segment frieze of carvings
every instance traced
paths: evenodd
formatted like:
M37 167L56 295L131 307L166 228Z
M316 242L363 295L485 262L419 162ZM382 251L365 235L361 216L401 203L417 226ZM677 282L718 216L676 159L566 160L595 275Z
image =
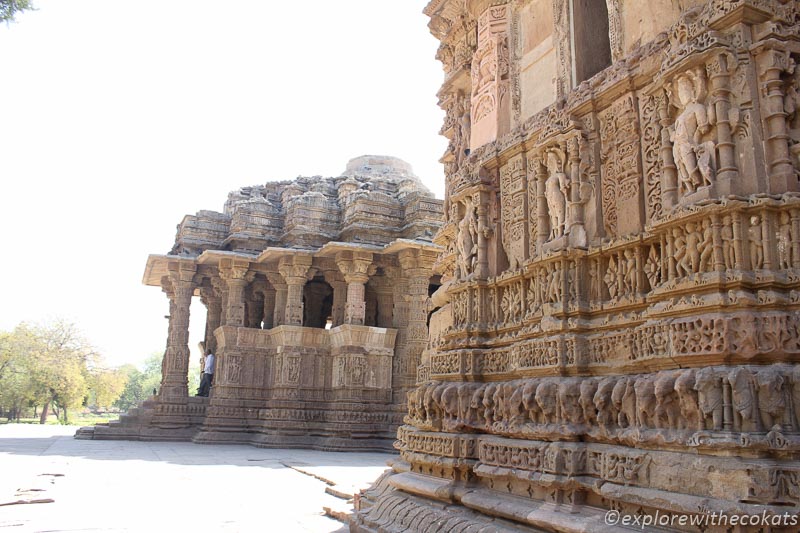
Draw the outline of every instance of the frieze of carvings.
M525 259L526 247L526 221L528 214L526 209L527 199L527 190L525 160L524 155L519 155L508 162L500 171L501 209L502 220L501 224L502 242L509 264L508 269L512 271L517 270Z
M620 229L619 214L632 215L629 205L633 202L638 202L640 172L639 119L633 95L627 95L599 114L600 124L602 176L602 206L606 233L612 236L623 235L637 229L634 224L639 221L624 221Z
M398 441L394 446L404 452L416 452L454 458L476 458L476 446L473 438L468 436L461 436L438 433L421 432L407 426L401 426L398 431Z
M649 450L640 450L605 444L574 442L521 441L495 437L478 437L478 462L474 469L475 474L493 491L517 493L517 495L546 497L540 489L557 487L596 492L606 483L619 487L648 488L652 491L638 501L640 505L628 505L603 499L604 506L632 513L648 500L658 505L658 501L671 496L677 483L687 495L705 497L704 487L704 474L710 470L720 474L723 479L736 481L720 481L733 498L744 504L772 505L772 508L760 508L767 516L782 515L787 509L794 509L800 500L797 485L800 470L787 460L776 466L765 461L755 466L746 462L706 456L701 460L679 453ZM708 498L690 498L701 508L709 503ZM749 512L757 513L755 507Z
M524 309L525 311L523 288L522 282L515 282L503 287L502 291L501 308L503 312L504 321L507 323L513 323L521 321L524 315Z
M642 140L641 139L644 180L646 216L647 222L661 217L663 213L661 163L661 147L662 140L659 110L664 104L664 94L654 96L641 95L639 99L639 103L641 120Z
M605 321L603 332L554 335L517 342L509 347L478 350L466 360L476 361L476 367L466 372L481 375L508 374L517 370L545 368L563 365L572 366L576 364L605 366L610 365L625 366L636 361L649 360L660 361L667 366L677 359L691 361L696 358L711 358L722 361L732 357L744 362L755 359L764 360L795 357L800 353L800 314L796 312L769 312L737 312L645 321L639 316L631 316L615 325L612 320ZM465 372L460 361L464 351L449 351L431 355L431 372L433 376L458 374ZM686 308L697 308L697 302L686 304Z
M595 377L549 377L485 383L429 382L409 392L406 422L422 429L452 432L475 432L529 439L572 440L587 436L593 441L620 444L668 442L688 446L703 446L717 438L727 441L728 447L743 446L800 450L800 371L791 365L776 364L765 366L719 366L696 369L666 370L650 374ZM732 432L747 434L733 440L723 434Z

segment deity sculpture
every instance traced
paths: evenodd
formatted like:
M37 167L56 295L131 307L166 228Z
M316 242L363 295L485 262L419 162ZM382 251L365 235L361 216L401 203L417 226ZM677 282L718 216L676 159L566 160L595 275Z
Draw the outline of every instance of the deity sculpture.
M713 259L713 231L709 219L704 219L701 225L702 231L702 239L699 244L700 250L700 264L699 266L700 272L707 272L711 270Z
M755 270L763 268L764 253L763 252L762 231L760 217L757 215L753 215L750 220L750 226L748 229L748 236L750 253L751 269Z
M792 244L792 232L789 214L785 211L780 214L778 231L777 234L777 242L779 265L780 269L787 269L791 268Z
M478 241L478 223L475 208L471 198L467 197L465 201L465 212L464 216L458 224L458 237L457 244L460 260L459 271L460 269L460 279L466 279L473 271L477 255Z
M618 293L618 281L617 274L618 270L613 256L609 258L609 263L608 268L604 277L604 280L608 289L609 295L611 299L616 298Z
M713 177L712 158L714 154L714 141L702 141L703 136L712 130L706 106L699 102L704 92L703 81L697 73L691 72L679 76L675 84L677 95L676 107L681 109L670 135L673 146L673 155L678 171L681 193L688 194L696 192L699 188L711 185Z
M563 171L560 157L556 150L551 150L547 152L547 167L549 176L545 182L545 193L550 221L550 240L563 236L565 228L566 218L566 201L568 197L569 178Z
M735 264L735 251L733 230L730 216L725 216L723 219L721 231L721 235L723 250L723 257L726 269L733 269Z
M465 97L459 96L456 103L454 112L455 122L453 130L453 147L456 166L460 166L464 159L469 154L471 127L470 111Z
M690 274L698 273L700 270L700 265L702 236L697 225L697 224L690 222L686 225L685 250L685 264Z

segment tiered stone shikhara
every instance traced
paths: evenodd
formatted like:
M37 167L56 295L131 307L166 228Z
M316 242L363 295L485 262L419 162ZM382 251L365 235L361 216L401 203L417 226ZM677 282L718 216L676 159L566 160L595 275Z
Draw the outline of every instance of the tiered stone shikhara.
M249 443L266 446L359 450L390 449L405 409L406 392L414 387L421 354L427 342L429 294L439 283L431 268L440 248L430 241L441 225L442 201L434 198L404 162L392 157L366 156L350 160L344 175L334 178L311 177L244 188L230 194L223 213L202 211L181 221L171 254L149 256L143 283L163 288L170 302L168 342L162 365L162 386L157 396L118 421L79 434L99 439L121 438ZM208 309L204 346L217 356L211 399L191 397L187 389L189 308L192 297L199 296Z
M442 132L452 142L443 159L446 169L445 225L434 241L446 248L435 267L444 284L434 297L431 336L396 444L401 456L390 472L362 497L354 531L615 531L603 518L608 509L631 515L690 513L796 515L800 509L800 38L800 2L781 0L432 0L426 9L446 75L439 97L448 114ZM674 521L666 529L703 530Z

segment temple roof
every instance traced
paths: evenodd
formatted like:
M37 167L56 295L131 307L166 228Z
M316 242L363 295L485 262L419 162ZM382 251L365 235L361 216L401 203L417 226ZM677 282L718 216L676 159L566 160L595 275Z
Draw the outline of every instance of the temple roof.
M196 257L208 250L231 251L256 255L271 247L317 249L329 242L346 242L382 247L397 239L406 239L430 242L441 224L442 216L442 201L435 198L414 173L411 165L395 157L380 155L364 155L350 160L341 176L331 177L313 176L244 187L229 193L222 212L203 210L185 217L179 225L175 242L170 254L185 257Z

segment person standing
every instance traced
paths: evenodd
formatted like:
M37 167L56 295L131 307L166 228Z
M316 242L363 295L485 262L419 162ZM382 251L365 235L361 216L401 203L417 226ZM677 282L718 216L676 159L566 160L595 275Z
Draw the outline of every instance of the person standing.
M205 364L197 396L208 397L213 380L215 361L215 355L210 352L206 355Z

